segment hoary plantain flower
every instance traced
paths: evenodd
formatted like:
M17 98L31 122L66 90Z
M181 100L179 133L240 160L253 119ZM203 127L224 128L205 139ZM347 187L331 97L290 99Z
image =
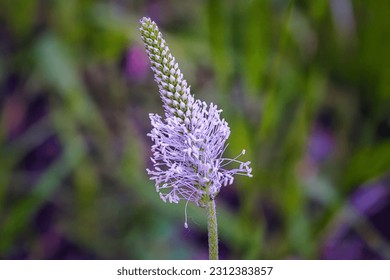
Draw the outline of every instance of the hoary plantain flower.
M140 20L141 26L140 31L154 74L154 78L158 86L165 113L165 118L155 114L150 114L150 118L153 128L149 135L153 142L151 159L154 167L152 170L147 169L150 179L155 181L156 190L164 202L178 203L180 200L191 201L197 205L209 209L209 221L211 215L216 215L214 199L219 192L222 186L232 185L235 175L244 175L252 177L251 173L250 162L242 162L237 159L240 155L246 154L244 149L238 157L232 159L224 158L223 154L227 146L225 143L229 136L230 130L227 123L220 115L222 111L212 104L208 106L205 102L195 99L191 93L190 88L183 76L175 59L172 55L155 22L145 17ZM234 163L238 166L232 169L227 169L227 165ZM214 224L216 233L216 216ZM216 242L215 246L214 250L218 250ZM215 257L210 254L210 259Z

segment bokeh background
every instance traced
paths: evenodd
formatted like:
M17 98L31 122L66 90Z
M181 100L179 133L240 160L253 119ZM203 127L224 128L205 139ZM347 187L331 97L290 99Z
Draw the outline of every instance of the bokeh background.
M234 158L244 147L248 152L241 159L252 161L254 178L237 178L234 184L222 190L217 201L220 238L220 254L222 259L390 259L390 23L390 1L342 0L250 0L242 1L206 0L199 1L151 0L147 1L105 0L1 0L0 8L0 259L204 259L208 257L205 211L192 205L187 206L189 229L184 228L184 203L171 205L162 203L145 171L149 164L151 140L145 135L152 129L147 115L151 112L163 113L161 104L139 33L139 18L149 16L157 22L197 99L218 103L232 130L227 155Z

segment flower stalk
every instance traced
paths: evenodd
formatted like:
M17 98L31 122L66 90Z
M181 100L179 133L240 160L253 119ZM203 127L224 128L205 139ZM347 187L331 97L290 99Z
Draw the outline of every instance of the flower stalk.
M209 260L217 260L219 259L218 248L218 233L217 220L216 207L215 200L211 198L207 204L207 211L208 233L209 255Z

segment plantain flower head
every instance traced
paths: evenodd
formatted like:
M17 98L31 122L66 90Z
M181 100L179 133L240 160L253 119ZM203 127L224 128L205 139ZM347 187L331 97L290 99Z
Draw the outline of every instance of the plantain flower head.
M150 179L155 181L156 190L164 202L178 203L180 200L191 201L200 206L204 206L204 202L208 199L214 199L219 192L222 186L232 185L235 175L245 175L252 178L250 162L241 162L237 158L245 153L245 149L238 157L232 159L224 158L223 154L227 146L226 142L230 134L228 123L220 116L222 110L212 103L208 106L205 102L195 99L175 59L172 55L155 22L145 16L141 21L141 36L145 46L159 91L165 113L165 117L150 113L150 118L153 129L148 135L153 140L152 153L153 170L147 169ZM237 167L230 170L226 167L233 163Z

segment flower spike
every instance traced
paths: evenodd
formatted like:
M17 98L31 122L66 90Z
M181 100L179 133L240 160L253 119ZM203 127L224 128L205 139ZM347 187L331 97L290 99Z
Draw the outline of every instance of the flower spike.
M159 91L165 113L165 119L156 114L150 114L150 118L153 128L148 135L154 143L152 147L152 154L153 170L146 169L151 179L155 181L156 190L164 202L178 203L180 200L191 201L197 205L204 207L209 200L213 200L223 186L232 185L235 175L243 175L252 177L252 170L249 166L250 162L241 162L237 158L229 159L222 157L227 145L225 143L231 133L226 121L220 117L222 110L212 103L208 106L205 102L195 99L175 59L172 55L155 22L145 16L141 21L141 33ZM238 164L238 168L230 169L224 169L231 163ZM245 154L244 150L239 156Z

